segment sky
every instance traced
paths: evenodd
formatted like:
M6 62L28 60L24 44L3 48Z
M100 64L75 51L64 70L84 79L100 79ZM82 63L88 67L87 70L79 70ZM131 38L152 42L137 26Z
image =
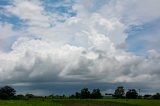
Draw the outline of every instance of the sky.
M131 88L140 89L142 93L151 93L160 92L160 29L160 1L158 0L0 0L0 82L1 86L10 85L17 89L17 93L32 93L38 95L61 94L70 94L84 87L87 87L91 89L96 88L100 88L103 93L107 93L114 92L114 89L118 86L124 86L126 90Z

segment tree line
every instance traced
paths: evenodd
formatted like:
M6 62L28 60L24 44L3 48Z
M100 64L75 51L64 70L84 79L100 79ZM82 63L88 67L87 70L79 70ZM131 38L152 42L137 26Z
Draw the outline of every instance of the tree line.
M46 98L63 99L67 99L65 98L70 99L100 99L104 97L105 96L102 96L100 89L93 89L91 92L88 88L84 88L79 91L80 92L75 92L75 93L69 96L61 95L63 96L57 95L52 95L54 94L47 96L36 96L32 94L21 95L23 94L16 95L16 90L13 88L9 86L5 86L0 88L0 99L8 100L9 99L22 99L39 98ZM113 94L109 93L104 94L107 96L108 96L108 95L113 97L114 98L119 98L136 99L143 99L141 98L148 99L160 99L160 93L157 93L153 95L147 95L147 94L143 96L140 95L136 90L137 89L128 89L128 90L126 93L124 87L122 86L120 86L116 88Z
M135 99L140 99L144 98L145 99L160 99L160 93L157 93L153 95L147 95L147 94L143 96L139 94L138 93L136 89L128 89L128 90L125 94L125 90L123 86L118 86L120 87L117 87L114 93L115 94L110 94L115 98L120 98ZM108 95L107 93L106 95Z
M74 92L76 93L72 95L68 98L84 99L101 99L103 97L101 93L100 89L93 89L91 93L88 88L83 88L83 90L82 88L80 92Z

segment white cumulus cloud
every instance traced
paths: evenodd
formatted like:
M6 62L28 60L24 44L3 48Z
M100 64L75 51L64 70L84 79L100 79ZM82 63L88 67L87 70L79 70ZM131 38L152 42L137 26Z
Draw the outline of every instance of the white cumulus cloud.
M126 44L126 38L128 37L126 31L129 25L147 22L155 19L159 17L159 13L155 10L159 10L158 1L156 0L147 0L145 5L141 5L145 2L135 0L131 1L126 0L122 1L118 0L112 0L108 2L103 2L97 5L101 7L96 6L96 0L76 1L72 8L76 13L77 15L65 18L64 22L57 22L56 19L51 19L55 13L52 14L45 10L42 1L34 0L36 1L24 0L15 0L12 4L6 8L6 12L11 15L15 15L24 21L24 25L29 25L20 33L21 35L15 40L11 47L11 51L6 53L7 52L0 51L0 82L10 82L14 83L33 82L61 82L88 81L108 83L130 82L151 83L155 82L159 83L160 70L160 56L158 51L153 49L148 51L148 54L143 56L138 56L133 53L125 51L124 48ZM5 37L17 34L10 24L4 25L0 25L0 30L2 33L0 37L1 42ZM57 23L52 26L51 27L52 23ZM26 32L24 36L22 32ZM145 7L150 5L150 8Z

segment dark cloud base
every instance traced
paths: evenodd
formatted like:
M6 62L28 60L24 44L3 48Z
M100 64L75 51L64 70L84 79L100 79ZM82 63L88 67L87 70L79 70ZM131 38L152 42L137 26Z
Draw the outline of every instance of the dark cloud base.
M146 86L146 84L142 83L96 83L92 82L88 83L83 82L85 83L80 82L82 83L77 82L79 83L56 83L58 84L52 83L31 83L28 85L18 85L10 84L16 89L17 93L17 94L21 94L32 93L36 95L41 95L46 96L52 94L57 95L61 95L65 94L66 95L70 95L76 92L81 90L82 88L86 87L90 89L91 90L95 88L99 88L102 92L103 94L108 93L113 93L116 88L116 87L120 86L124 86L125 90L127 91L129 89L134 88L138 90L139 89L141 90L141 94L150 94L158 92L158 89L153 89L150 87Z

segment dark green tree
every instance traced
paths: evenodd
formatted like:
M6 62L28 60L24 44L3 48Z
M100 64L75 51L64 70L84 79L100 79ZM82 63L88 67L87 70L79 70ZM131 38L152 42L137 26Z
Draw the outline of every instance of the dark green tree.
M4 93L0 93L0 99L6 100L10 98L8 94Z
M26 94L25 96L27 99L36 97L32 94Z
M16 99L20 99L18 100L22 99L25 99L25 96L21 94L17 95L16 94Z
M78 92L76 92L75 95L76 99L80 99L81 98L81 94Z
M88 88L83 88L81 91L80 96L81 94L81 99L86 99L90 98L90 90L89 92Z
M131 99L136 99L138 96L138 94L136 90L134 89L129 89L126 93L126 98Z
M73 95L73 94L68 97L71 99L75 99L76 98L75 95Z
M122 86L118 86L120 87L117 87L115 91L113 96L117 98L123 98L125 93L124 87Z
M14 97L15 93L16 93L15 89L11 88L13 87L7 86L3 86L5 87L0 88L0 99L12 99L10 98Z
M151 97L154 99L160 99L160 93L156 93L156 94Z
M144 99L148 99L152 97L153 96L149 94L145 94L143 97Z
M91 98L94 99L98 99L102 98L102 93L101 95L100 89L93 89L92 93L91 94Z

